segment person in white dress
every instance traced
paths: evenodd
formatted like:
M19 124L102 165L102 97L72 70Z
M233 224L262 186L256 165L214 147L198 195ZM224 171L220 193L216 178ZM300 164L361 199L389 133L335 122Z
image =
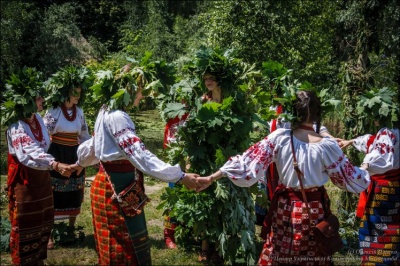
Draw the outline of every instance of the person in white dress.
M180 182L190 189L197 189L202 185L196 180L197 174L187 174L182 171L179 165L171 165L164 162L148 150L136 133L135 125L127 111L134 106L138 106L142 95L142 90L139 85L136 93L132 88L128 93L131 97L127 105L123 102L113 110L107 105L103 105L100 110L95 123L93 137L79 146L78 153L77 170L94 164L101 163L100 169L91 186L91 196L96 248L99 256L99 265L151 265L151 259L149 241L145 217L144 207L147 197L144 193L144 174L165 182ZM142 192L138 199L140 207L136 216L128 217L122 212L117 201L113 199L114 190L117 194L134 182L136 190ZM103 98L104 102L109 103L110 99Z
M292 124L292 129L277 129L262 140L255 144L242 154L231 157L219 170L209 176L200 178L207 180L207 184L197 191L205 189L214 181L223 177L228 177L236 186L249 187L263 177L269 165L275 162L279 175L279 185L273 196L270 212L270 223L262 227L262 233L266 239L258 263L260 265L274 265L278 263L286 263L292 265L300 263L300 259L315 261L317 257L319 265L330 265L330 257L324 257L318 250L315 242L310 235L310 218L307 213L303 211L305 203L301 195L299 179L293 165L293 158L291 146L291 132L293 132L294 149L300 169L304 174L303 182L309 205L308 206L312 214L311 221L316 224L322 220L331 213L329 201L324 185L330 180L341 189L355 193L359 193L367 188L370 182L370 177L364 166L359 167L353 166L343 153L336 140L328 137L322 137L313 130L313 121L320 121L321 111L321 103L315 93L310 91L298 91L296 95L296 100L294 104L295 116L299 118L298 124Z

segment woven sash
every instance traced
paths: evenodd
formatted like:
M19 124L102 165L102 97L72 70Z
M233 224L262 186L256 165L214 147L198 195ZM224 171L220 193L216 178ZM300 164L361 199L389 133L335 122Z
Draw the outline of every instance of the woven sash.
M56 143L62 145L71 146L75 146L79 144L78 141L78 134L76 133L57 133L52 135L51 136L51 142Z

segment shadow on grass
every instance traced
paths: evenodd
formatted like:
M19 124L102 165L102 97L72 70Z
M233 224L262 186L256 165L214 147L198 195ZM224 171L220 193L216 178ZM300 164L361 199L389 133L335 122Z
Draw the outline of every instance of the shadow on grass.
M92 234L88 235L86 235L81 239L78 238L71 242L59 243L56 244L57 247L60 248L70 249L83 248L95 249L95 244L94 235Z

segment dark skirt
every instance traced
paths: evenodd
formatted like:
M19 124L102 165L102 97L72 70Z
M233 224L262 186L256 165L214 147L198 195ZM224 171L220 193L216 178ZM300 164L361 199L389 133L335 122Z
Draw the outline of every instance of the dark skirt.
M93 222L96 250L99 256L99 265L151 265L151 260L149 240L144 211L140 214L133 217L127 217L122 214L119 204L115 200L111 199L113 192L105 173L101 167L92 184L91 189L91 200L92 206ZM108 172L113 181L116 191L120 192L132 182L134 177L134 171L128 172Z
M52 182L54 201L55 215L55 219L63 219L77 216L80 212L81 206L84 196L84 182L85 170L82 171L79 176L75 172L68 178L53 170L50 174L52 178ZM54 156L56 161L68 164L74 164L77 160L77 150L79 145L69 146L56 143L53 142L50 146L48 153Z
M20 164L9 164L8 178L13 177L14 180L8 188L9 204L9 217L12 228L10 235L10 251L13 265L38 265L39 262L47 258L47 246L54 223L54 214L53 199L50 176L48 171L42 171L29 168Z

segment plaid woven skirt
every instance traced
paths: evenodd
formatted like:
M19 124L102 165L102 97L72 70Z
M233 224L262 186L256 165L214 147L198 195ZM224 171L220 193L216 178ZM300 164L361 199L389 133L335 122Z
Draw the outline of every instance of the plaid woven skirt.
M111 198L113 194L111 186L102 167L101 167L92 184L91 189L91 199L93 218L94 233L96 248L99 258L99 265L151 265L151 260L149 240L144 211L140 214L133 217L127 217L123 215L118 203ZM119 192L133 181L135 171L118 173L107 172L112 179L116 190Z
M277 205L273 212L271 228L271 232L267 236L261 253L259 258L258 265L331 265L331 257L327 257L320 254L317 248L310 225L310 220L301 195L301 191L290 191L285 189L284 191L276 195L277 199ZM325 191L324 195L318 188L306 189L306 193L312 220L316 224L324 219L324 206L322 201L329 202L328 196Z
M378 179L372 176L372 184L363 217L362 216L359 232L360 251L362 260L362 265L400 265L400 168L396 171L392 171L390 175Z
M13 177L14 182L8 187L9 209L9 217L12 228L10 235L10 251L13 265L37 265L47 258L47 245L54 222L54 216L53 197L49 172L37 170L21 165L9 165L8 173L9 177ZM25 185L22 177L29 182Z

